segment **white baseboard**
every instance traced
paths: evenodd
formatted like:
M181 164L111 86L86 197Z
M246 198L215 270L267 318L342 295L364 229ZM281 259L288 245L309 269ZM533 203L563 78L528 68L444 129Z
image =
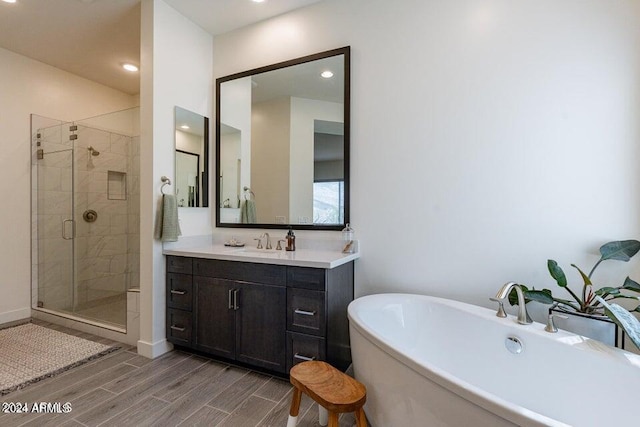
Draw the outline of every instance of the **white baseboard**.
M2 324L31 318L31 308L24 308L22 309L16 310L0 313L0 324Z
M160 340L155 343L151 343L141 340L137 341L137 350L138 354L151 359L154 359L168 352L173 350L173 345L165 339Z

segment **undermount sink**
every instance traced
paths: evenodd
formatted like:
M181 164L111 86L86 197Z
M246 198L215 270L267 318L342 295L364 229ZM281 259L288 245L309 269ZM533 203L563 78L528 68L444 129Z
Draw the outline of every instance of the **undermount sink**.
M265 249L258 249L254 247L245 247L234 250L233 252L239 254L245 253L245 254L253 256L277 256L282 254L285 250Z

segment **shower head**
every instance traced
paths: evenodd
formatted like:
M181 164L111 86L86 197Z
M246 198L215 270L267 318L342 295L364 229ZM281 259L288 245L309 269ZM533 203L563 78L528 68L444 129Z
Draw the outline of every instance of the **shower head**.
M89 153L93 156L99 156L100 154L100 152L96 150L91 146L89 146L88 149Z

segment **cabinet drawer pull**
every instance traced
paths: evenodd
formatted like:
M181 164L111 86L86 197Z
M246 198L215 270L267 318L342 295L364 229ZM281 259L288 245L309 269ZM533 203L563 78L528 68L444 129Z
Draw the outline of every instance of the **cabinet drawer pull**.
M173 331L174 330L181 332L184 332L186 328L184 327L180 327L175 325L171 325L170 327Z
M316 312L317 311L308 311L300 309L295 309L294 312L296 314L308 316L315 316Z
M295 359L306 361L312 361L316 359L316 357L309 357L301 355L298 353L297 353L292 357Z
M232 300L232 294L234 290L233 289L229 289L228 294L228 309L232 309L234 308Z
M180 295L185 295L186 293L186 291L179 290L175 290L171 289L170 292L171 294Z

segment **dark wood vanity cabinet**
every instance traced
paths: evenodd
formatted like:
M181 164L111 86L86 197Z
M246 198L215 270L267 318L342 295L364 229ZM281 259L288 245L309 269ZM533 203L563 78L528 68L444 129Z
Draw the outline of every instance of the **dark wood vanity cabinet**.
M353 261L332 269L324 269L182 257L168 256L167 265L167 339L174 344L285 375L292 366L304 360L325 360L342 370L347 368L351 360L348 329L347 306L353 299Z
M234 291L234 281L196 276L195 281L195 288L196 298L194 314L194 338L193 347L202 351L227 358L234 359L235 355L235 325L236 313L231 304L231 295Z
M282 309L286 299L286 290L284 286L276 286L197 276L193 276L196 299L194 326L195 333L193 347L198 350L215 355L279 372L285 371L285 341L283 332L286 326L286 319Z

